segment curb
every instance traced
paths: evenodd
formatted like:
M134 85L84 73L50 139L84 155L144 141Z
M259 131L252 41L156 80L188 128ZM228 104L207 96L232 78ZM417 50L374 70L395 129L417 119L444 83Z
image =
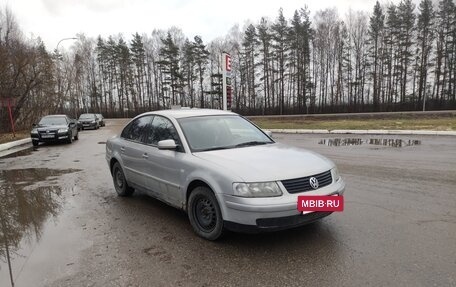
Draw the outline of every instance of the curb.
M4 151L18 146L24 145L30 143L31 143L31 138L25 138L27 139L23 139L15 141L2 144L0 144L0 151Z
M456 136L456 131L443 131L421 130L336 130L314 129L316 130L308 129L264 129L269 130L274 133L299 134L365 134L388 135L435 135L452 136Z

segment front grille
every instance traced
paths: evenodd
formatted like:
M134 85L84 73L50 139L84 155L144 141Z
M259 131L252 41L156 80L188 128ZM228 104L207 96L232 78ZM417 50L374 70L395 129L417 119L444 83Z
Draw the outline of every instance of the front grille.
M331 170L318 174L306 177L284 180L281 181L284 186L289 193L296 193L309 191L314 189L310 184L309 180L311 177L315 177L318 181L319 184L318 187L319 188L326 186L332 183L332 179Z
M42 135L55 135L56 133L56 131L50 131L49 133L45 131L40 131L39 134Z

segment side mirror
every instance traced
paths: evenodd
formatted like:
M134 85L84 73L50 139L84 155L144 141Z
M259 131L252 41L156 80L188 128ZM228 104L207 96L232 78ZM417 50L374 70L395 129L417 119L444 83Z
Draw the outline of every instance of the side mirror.
M263 131L268 137L272 138L272 132L268 130L263 130Z
M32 124L32 128L34 128L38 126L36 125L38 124L34 123Z
M163 140L158 142L158 149L163 150L174 150L178 147L173 139L169 139L167 140Z
M70 122L69 125L69 127L73 127L77 124L74 122Z

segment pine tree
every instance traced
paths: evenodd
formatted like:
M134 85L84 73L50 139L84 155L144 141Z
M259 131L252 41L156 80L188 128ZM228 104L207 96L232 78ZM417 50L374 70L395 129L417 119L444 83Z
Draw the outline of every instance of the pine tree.
M204 89L203 85L204 79L204 75L207 68L209 53L206 48L201 37L200 36L196 36L195 35L193 44L194 48L194 54L196 65L196 66L198 77L200 93L200 107L204 109Z
M145 108L146 95L149 100L148 106L150 110L151 104L150 97L149 93L146 94L147 85L145 89L144 87L145 75L146 71L145 66L146 62L145 57L145 50L142 37L137 33L135 33L130 43L131 57L134 67L134 74L136 91L138 95L139 101L141 108Z
M177 104L178 102L182 105L182 98L178 101L177 97L179 94L179 90L181 86L179 81L183 78L180 71L179 60L179 47L175 43L169 31L166 38L161 39L163 46L160 50L160 55L161 59L158 63L160 66L162 72L165 76L163 83L163 85L168 85L171 89L171 104Z
M414 13L415 5L409 0L404 0L399 3L398 9L398 15L400 28L399 37L400 60L401 82L401 91L400 95L401 101L401 105L405 103L407 99L407 92L408 76L410 71L409 68L412 56L413 34L415 27L415 19L416 17Z
M434 21L435 13L434 13L431 0L421 0L419 7L419 12L417 24L417 43L419 46L418 50L419 52L418 56L420 60L418 68L418 100L423 103L423 110L425 109L425 105L427 84L427 78L429 66L429 57L431 52L434 36Z
M373 99L374 109L378 110L380 94L381 80L379 69L380 64L379 62L379 58L382 52L382 48L384 24L384 19L385 17L379 2L377 1L374 8L373 14L370 18L369 33L371 48L370 53L374 68L372 73L373 83Z
M278 17L275 22L272 26L272 33L274 53L277 59L276 58L278 73L278 77L276 80L278 84L278 93L277 97L279 102L279 114L283 114L285 107L285 74L286 64L288 59L287 54L289 49L289 45L287 41L287 37L289 32L287 21L283 15L283 8L279 9L279 13Z

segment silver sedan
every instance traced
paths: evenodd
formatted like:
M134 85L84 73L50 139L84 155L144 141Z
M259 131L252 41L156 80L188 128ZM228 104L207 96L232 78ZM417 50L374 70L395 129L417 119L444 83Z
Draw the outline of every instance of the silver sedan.
M113 179L116 192L120 196L129 196L136 190L140 190L172 206L186 211L193 229L199 236L211 240L219 238L226 229L236 231L250 232L280 230L300 226L329 215L332 212L315 212L303 214L297 210L297 196L302 195L343 195L345 185L332 161L314 152L277 143L271 138L270 133L265 132L246 119L234 113L220 110L187 109L150 112L139 115L129 122L119 136L109 139L106 145L106 157ZM308 183L310 178L316 179L319 183L316 187Z

